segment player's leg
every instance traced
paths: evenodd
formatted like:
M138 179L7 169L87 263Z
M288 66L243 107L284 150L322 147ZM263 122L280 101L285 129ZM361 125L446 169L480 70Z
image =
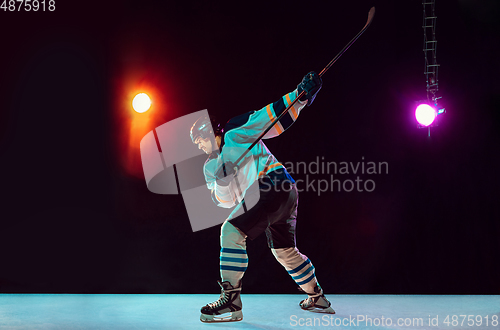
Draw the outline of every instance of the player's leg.
M221 233L220 242L221 246L220 257L220 271L222 282L228 281L233 287L239 287L243 276L248 266L248 257L246 251L246 235L228 221L225 221L221 228Z
M327 298L324 296L323 291L317 280L315 273L315 269L312 263L307 256L303 255L296 247L290 247L286 248L271 248L272 252L275 257L284 267L296 283L309 297L299 303L301 308L307 310L334 314L335 312L331 307L331 305Z
M281 214L282 218L272 224L266 231L269 246L273 254L277 260L286 270L301 289L308 294L308 298L300 302L300 307L306 310L328 313L336 313L331 307L330 303L325 297L315 275L315 269L311 261L297 249L295 236L298 199L298 194L295 187L290 192L289 199L294 201L291 208L293 212ZM285 212L290 207L285 204L284 205Z
M241 280L246 270L248 263L248 258L246 252L246 240L255 238L264 231L268 224L267 215L269 206L273 201L274 192L261 192L257 203L245 213L238 215L238 208L242 208L242 204L238 205L221 227L221 238L220 271L222 281L221 285L222 291L220 298L215 302L204 306L201 311L201 321L206 322L237 321L242 320L242 305L240 296L241 286ZM230 316L220 315L230 313Z
M237 321L242 319L240 294L241 288L241 280L248 264L248 259L246 253L246 238L253 240L266 230L270 222L269 212L275 212L281 203L280 195L274 190L267 191L261 190L258 202L244 213L234 218L231 216L237 214L236 209L231 214L228 221L224 223L221 229L221 244L220 267L222 281L221 285L222 289L221 297L216 302L209 304L202 308L201 320L205 322L228 321ZM224 318L219 315L231 312L230 318Z
M221 287L221 294L218 300L205 306L201 310L201 315L200 320L203 322L217 322L238 321L242 320L242 304L240 296L241 286L241 281L248 264L248 258L246 252L246 237L239 229L227 221L225 221L221 228L220 272L222 280L219 284Z

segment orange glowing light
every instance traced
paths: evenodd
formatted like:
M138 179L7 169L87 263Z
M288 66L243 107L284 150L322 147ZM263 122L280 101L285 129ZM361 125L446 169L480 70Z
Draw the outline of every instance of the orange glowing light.
M151 104L151 100L147 94L145 93L138 93L134 98L132 104L134 110L139 113L143 113L147 111L150 108Z

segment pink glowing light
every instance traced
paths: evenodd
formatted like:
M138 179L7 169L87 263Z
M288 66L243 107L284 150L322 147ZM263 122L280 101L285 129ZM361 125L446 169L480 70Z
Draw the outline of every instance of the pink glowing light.
M436 111L433 107L428 104L422 104L418 105L415 111L415 115L416 119L420 125L424 126L428 126L432 124L434 121L437 115Z

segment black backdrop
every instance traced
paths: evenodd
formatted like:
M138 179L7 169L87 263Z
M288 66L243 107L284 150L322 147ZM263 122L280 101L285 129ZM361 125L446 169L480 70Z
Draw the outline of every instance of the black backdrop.
M313 162L319 157L331 162L387 162L388 173L360 176L375 181L374 192L301 192L297 244L314 263L322 288L331 293L499 294L500 216L498 208L500 103L499 94L498 4L494 1L438 1L438 52L441 104L447 108L439 127L432 129L430 140L426 130L418 130L412 116L413 102L425 98L422 9L420 1L358 1L348 2L316 1L238 2L108 1L104 4L56 1L55 12L0 12L2 51L0 144L2 183L0 238L0 292L85 293L212 293L218 291L219 226L193 233L181 197L156 195L148 192L140 167L140 156L129 126L131 120L125 105L135 85L147 85L157 98L152 127L205 107L224 121L243 112L258 109L293 89L307 71L320 69L355 35L365 22L369 8L376 5L377 13L372 26L324 77L324 85L315 102L285 135L266 144L281 162ZM295 285L268 250L263 236L248 244L249 267L243 281L246 293L296 293ZM334 177L343 180L357 178L352 174ZM295 179L306 179L305 174L297 173ZM327 174L315 179L330 179Z

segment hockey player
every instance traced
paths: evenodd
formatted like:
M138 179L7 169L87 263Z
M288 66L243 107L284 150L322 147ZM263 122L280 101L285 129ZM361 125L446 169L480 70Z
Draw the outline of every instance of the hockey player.
M238 165L233 163L260 135L287 107L304 89L306 93L263 138L270 138L280 134L293 124L303 107L311 105L322 86L321 78L314 72L309 72L294 91L285 95L279 100L257 111L248 112L229 120L223 129L215 123L211 123L207 117L202 117L194 123L190 131L192 141L209 156L204 166L205 179L217 206L229 208L236 206L228 218L222 225L220 239L221 248L220 255L221 294L218 300L201 308L201 322L241 321L243 316L240 292L242 287L241 280L246 270L248 263L246 248L247 239L253 240L265 231L268 245L276 259L286 270L302 290L309 296L298 304L305 310L335 314L331 304L324 295L315 275L315 269L310 260L297 249L295 237L298 195L294 180L283 166L270 152L261 139ZM247 201L256 195L252 188L258 182L258 201L251 207L246 208Z

